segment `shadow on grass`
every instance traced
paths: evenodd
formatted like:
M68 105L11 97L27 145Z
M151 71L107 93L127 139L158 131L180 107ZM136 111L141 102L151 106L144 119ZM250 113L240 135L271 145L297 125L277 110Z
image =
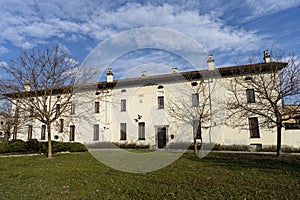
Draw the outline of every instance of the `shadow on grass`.
M277 157L274 155L254 154L248 153L250 154L228 153L219 153L211 152L205 157L201 159L199 157L190 155L184 156L188 159L195 162L208 162L214 165L218 166L222 166L229 169L235 170L243 168L251 168L277 170L281 169L286 170L300 171L300 156L292 155L284 155Z

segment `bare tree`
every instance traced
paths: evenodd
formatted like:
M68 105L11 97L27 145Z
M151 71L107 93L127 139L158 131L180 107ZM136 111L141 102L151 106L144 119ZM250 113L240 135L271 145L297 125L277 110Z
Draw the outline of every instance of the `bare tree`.
M236 126L246 126L248 123L248 116L259 116L259 126L266 128L277 128L277 156L279 156L281 152L281 133L284 126L284 122L291 118L300 108L300 99L294 97L300 92L300 71L299 60L294 53L289 56L288 63L282 62L270 62L270 56L266 50L265 52L264 63L249 65L232 70L233 77L224 83L228 93L227 103L228 111L227 110L229 124ZM295 105L289 109L283 109L283 101L289 101L289 103ZM252 124L249 120L250 127L256 129L258 125L257 123ZM283 58L283 55L282 55L276 59Z
M68 53L62 49L57 44L50 48L43 49L39 48L35 48L31 50L25 51L16 60L12 60L9 66L2 65L0 69L3 73L3 77L0 81L0 90L2 97L10 101L13 105L13 112L21 118L27 119L33 122L36 120L45 124L47 128L48 150L48 157L52 157L51 132L51 125L59 118L70 113L72 97L72 85L75 79L77 70L77 63L72 59L70 57Z
M200 147L203 145L202 130L205 126L208 128L210 120L212 115L211 111L211 101L212 101L210 93L215 88L215 83L210 79L206 79L202 77L195 79L195 73L193 74L185 74L185 77L189 85L182 86L185 88L178 88L180 94L177 98L172 97L168 98L165 110L168 115L176 121L182 123L182 122L189 125L193 128L193 134L194 154L197 155L198 153L198 145L200 141Z
M3 138L6 142L12 135L16 136L15 135L12 131L16 129L13 129L14 126L18 126L20 123L19 119L15 118L17 117L14 112L12 112L10 103L6 101L2 101L1 105L0 106L0 116L1 126L1 130L3 133ZM19 123L16 123L17 122Z

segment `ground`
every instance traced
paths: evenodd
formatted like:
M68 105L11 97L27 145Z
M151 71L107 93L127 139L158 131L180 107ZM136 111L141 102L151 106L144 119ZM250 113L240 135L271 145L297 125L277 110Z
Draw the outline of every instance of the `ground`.
M196 157L191 153L186 153L179 159L169 166L153 172L141 174L136 174L121 172L110 168L101 163L87 152L74 154L54 155L53 159L48 159L44 156L33 156L0 158L0 195L0 199L231 199L300 199L300 156L284 155L278 158L272 155L237 154L211 153L203 159Z

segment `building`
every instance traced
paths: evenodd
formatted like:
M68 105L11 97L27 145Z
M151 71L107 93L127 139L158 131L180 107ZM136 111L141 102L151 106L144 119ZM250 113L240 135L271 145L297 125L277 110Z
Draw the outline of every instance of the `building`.
M102 82L75 86L73 92L73 100L68 111L68 115L61 116L52 126L52 139L58 141L74 141L89 144L104 142L124 143L128 144L149 145L154 148L163 148L167 145L186 143L190 144L194 139L202 139L204 143L217 143L225 145L235 144L260 146L269 145L276 145L276 128L264 129L260 127L260 118L256 116L246 116L245 126L239 127L234 127L225 123L226 100L229 98L224 83L232 81L232 77L236 76L235 71L245 69L252 70L258 68L263 69L262 73L269 73L271 68L276 66L280 69L286 67L288 63L271 62L269 55L265 52L264 63L225 67L215 69L213 55L208 55L208 70L180 72L174 67L169 74L165 74L153 76L147 76L147 72L142 72L140 77L121 80L114 80L113 70L109 68L107 72L107 80ZM24 128L19 130L16 138L26 140L31 139L46 140L46 125L33 119L24 123ZM285 131L282 137L282 144L299 147L300 141L297 131ZM255 105L255 91L250 88L240 88L240 95L245 96L245 103L251 103ZM59 100L54 104L49 104L59 112L60 108ZM58 91L54 96L58 98L64 98ZM30 91L30 83L26 83L25 90Z

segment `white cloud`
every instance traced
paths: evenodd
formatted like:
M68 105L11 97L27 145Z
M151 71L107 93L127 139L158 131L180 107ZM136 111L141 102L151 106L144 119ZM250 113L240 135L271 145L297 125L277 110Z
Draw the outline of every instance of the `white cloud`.
M27 41L24 41L21 45L20 47L23 49L30 49L34 47L34 44Z
M0 65L3 66L7 67L8 65L6 62L2 61L0 61Z
M234 54L243 51L256 50L267 37L267 35L258 34L257 30L247 31L227 24L221 17L223 9L220 2L216 1L213 3L198 3L194 1L189 1L183 4L181 1L160 3L160 1L150 2L144 4L138 3L125 3L121 1L114 3L110 2L92 1L66 1L62 2L58 0L52 1L35 2L31 1L18 1L1 1L0 5L3 11L0 14L0 26L3 31L0 34L0 43L5 51L4 43L9 43L19 47L21 46L26 48L31 47L37 43L44 43L53 39L65 40L75 42L84 38L93 38L97 43L121 31L141 27L163 27L176 30L189 36L205 47L209 51L228 51ZM278 1L274 0L266 1L256 1L248 0L247 6L251 8L252 16L259 16L269 12L275 12L281 9L288 8L297 4L297 0L283 1ZM161 36L166 41L168 36ZM180 46L180 41L174 45Z
M250 19L260 17L262 16L271 14L297 6L299 6L300 4L299 0L284 0L286 1L278 0L269 0L265 1L257 0L247 0L248 5L250 8L252 13L253 14L246 19Z
M0 46L0 54L2 54L10 52L10 50L3 46Z

